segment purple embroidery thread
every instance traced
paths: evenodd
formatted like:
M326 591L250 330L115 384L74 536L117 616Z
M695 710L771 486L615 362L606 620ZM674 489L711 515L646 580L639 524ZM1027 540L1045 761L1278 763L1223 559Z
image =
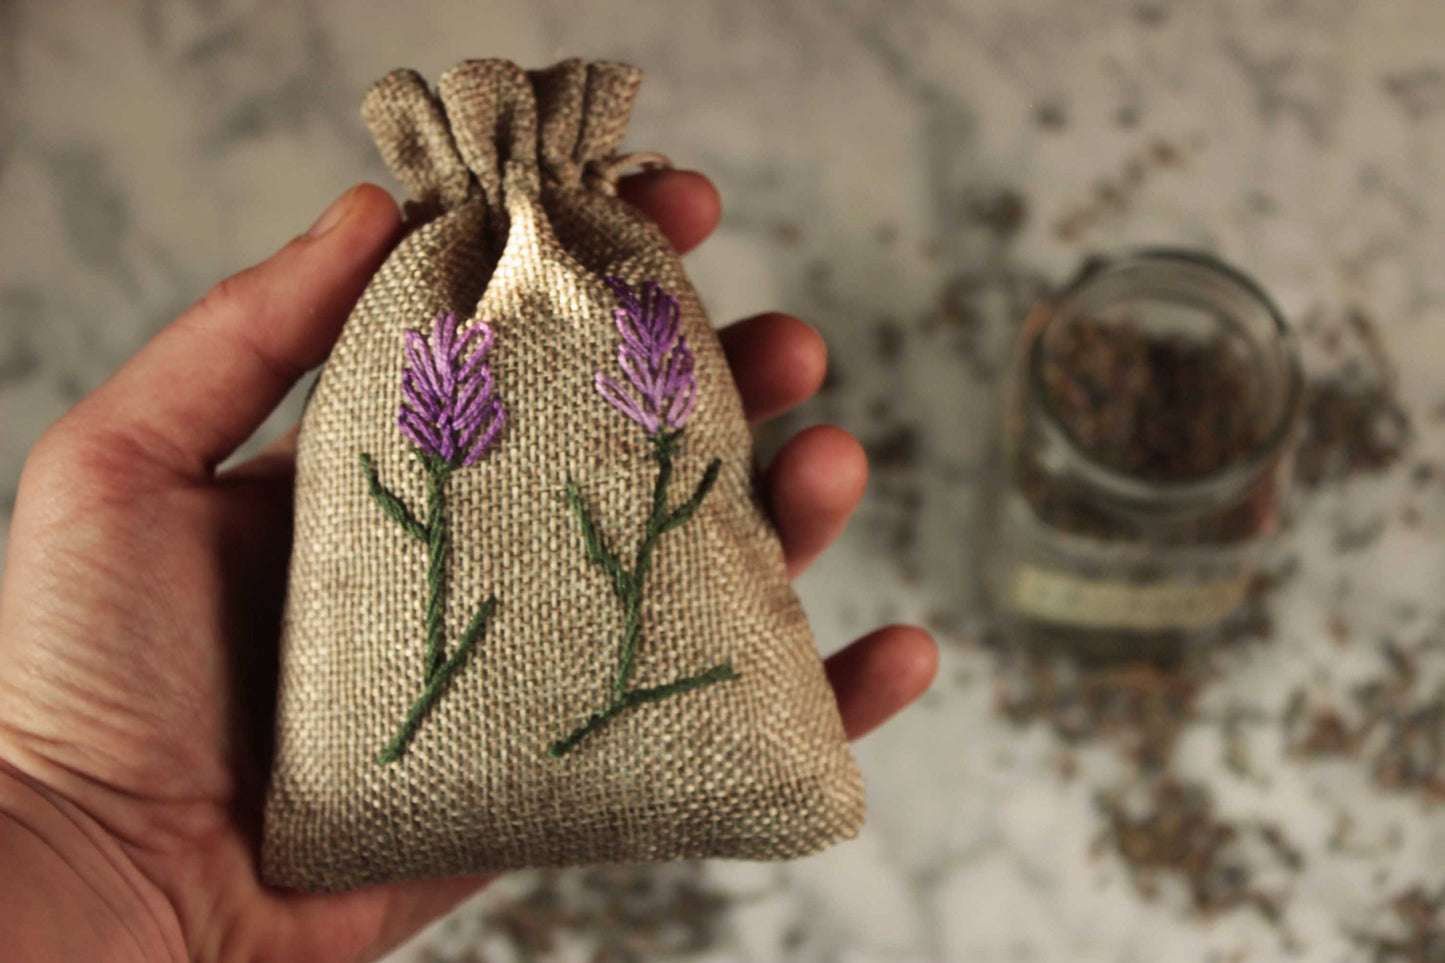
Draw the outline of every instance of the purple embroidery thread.
M406 362L402 376L402 400L396 421L400 432L414 445L427 476L427 512L425 521L419 521L402 500L381 483L373 460L366 453L359 456L372 499L410 535L428 545L428 595L425 613L425 686L394 737L381 752L377 762L384 764L400 759L446 685L464 663L478 641L498 600L492 595L478 607L449 657L444 649L446 565L450 542L445 515L445 482L453 471L475 465L491 448L505 423L506 411L494 395L492 374L486 358L493 342L493 330L484 320L459 335L456 314L444 311L436 317L430 341L418 331L404 331Z
M483 456L501 430L506 413L494 395L490 366L484 361L494 338L490 325L482 321L458 337L456 315L443 311L435 320L430 351L424 337L416 331L403 332L408 363L402 378L403 401L398 416L398 427L422 453L456 468L471 466ZM481 339L467 360L461 357L473 340Z
M606 573L624 615L623 636L606 703L573 731L549 746L549 754L557 758L575 749L585 738L628 709L738 677L728 662L665 684L643 689L628 689L642 631L641 612L645 579L655 549L662 536L688 522L716 483L722 460L713 458L690 498L675 508L668 508L668 489L687 420L694 409L697 389L693 358L685 338L679 334L679 303L653 280L644 283L640 299L622 279L608 276L605 280L621 302L613 315L622 340L618 350L618 364L630 383L632 391L599 370L594 376L595 391L613 408L640 426L651 439L658 473L651 499L651 512L630 570L609 546L586 509L573 479L569 475L566 492L568 502L580 525L588 558Z
M614 276L605 279L622 304L614 310L614 319L622 340L618 348L618 363L637 394L632 394L615 379L598 371L593 378L596 390L610 405L640 425L651 436L682 429L695 406L696 394L693 357L685 337L679 334L679 303L654 281L644 283L640 300L625 282Z

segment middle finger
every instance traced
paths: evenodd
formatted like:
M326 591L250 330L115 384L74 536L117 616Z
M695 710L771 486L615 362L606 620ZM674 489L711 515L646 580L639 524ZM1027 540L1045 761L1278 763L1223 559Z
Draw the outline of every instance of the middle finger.
M721 330L719 335L750 425L780 415L812 397L822 384L827 364L827 351L822 337L808 324L792 316L779 313L767 313L739 321Z

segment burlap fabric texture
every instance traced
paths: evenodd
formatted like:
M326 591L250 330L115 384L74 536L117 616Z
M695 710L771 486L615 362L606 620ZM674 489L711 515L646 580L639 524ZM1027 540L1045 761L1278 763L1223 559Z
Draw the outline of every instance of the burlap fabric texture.
M530 74L505 61L468 61L444 75L434 91L413 71L393 71L368 91L362 109L386 163L410 193L407 235L369 283L323 371L303 418L298 449L295 538L284 624L275 753L266 806L262 862L269 883L319 892L394 880L531 867L708 857L776 859L806 855L856 833L864 813L862 784L775 534L754 496L750 434L720 346L673 250L654 224L615 196L618 150L642 75L627 65L570 61Z

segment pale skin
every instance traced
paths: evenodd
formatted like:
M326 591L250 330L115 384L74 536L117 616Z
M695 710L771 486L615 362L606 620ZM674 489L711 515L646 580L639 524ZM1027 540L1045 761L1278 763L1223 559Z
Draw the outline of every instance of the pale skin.
M384 190L362 184L343 195L312 228L265 262L221 283L45 433L25 463L12 524L0 602L0 948L14 961L273 961L309 963L374 959L488 882L482 877L402 883L337 895L311 896L268 889L258 878L256 854L274 694L280 614L290 536L294 432L243 464L217 472L304 373L324 361L355 299L400 234L400 213ZM840 429L819 426L793 437L761 476L762 495L776 523L792 573L801 572L841 531L863 493L868 466L859 443ZM873 631L829 659L827 667L847 734L858 739L926 690L937 667L934 642L916 627L892 626ZM804 322L782 314L765 314L732 324L721 335L749 417L755 423L785 412L817 391L827 363L822 338ZM689 172L663 172L624 179L621 195L654 218L680 253L701 244L719 222L719 196L704 176Z

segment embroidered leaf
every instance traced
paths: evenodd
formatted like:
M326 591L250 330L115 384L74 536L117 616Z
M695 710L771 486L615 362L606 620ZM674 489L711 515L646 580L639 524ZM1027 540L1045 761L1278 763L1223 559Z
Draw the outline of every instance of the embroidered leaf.
M614 594L625 604L625 600L631 589L631 576L622 565L620 560L610 548L588 513L573 480L569 475L567 483L567 499L581 527L588 560L600 566L613 581Z
M650 688L634 690L627 698L631 706L660 701L673 695L701 688L718 682L736 680L739 676L729 663L723 663L696 675Z
M498 603L495 595L488 598L477 610L468 624L459 640L457 654L464 658L463 652L475 643L480 637L492 612Z
M474 615L455 652L434 673L421 694L413 704L397 734L380 753L377 760L379 764L387 764L395 761L403 755L423 720L433 707L452 678L464 665L484 631L486 623L497 603L494 595L484 603Z
M735 680L739 676L729 664L724 663L698 674L654 687L632 691L621 700L610 704L604 709L595 713L580 727L566 737L553 743L548 750L549 756L559 757L571 751L589 735L600 729L618 715L631 708L648 703L657 702L672 696L711 685L718 682Z
M577 518L582 530L584 541L589 560L605 566L617 560L606 544L583 504L574 480L569 474L566 487L567 500Z
M663 524L661 531L665 533L679 527L691 518L716 483L720 473L721 459L713 459L705 471L692 497L675 509Z
M362 453L359 458L366 478L370 495L388 516L399 523L409 536L425 543L428 539L427 529L414 516L401 500L381 483L373 460L369 454Z

